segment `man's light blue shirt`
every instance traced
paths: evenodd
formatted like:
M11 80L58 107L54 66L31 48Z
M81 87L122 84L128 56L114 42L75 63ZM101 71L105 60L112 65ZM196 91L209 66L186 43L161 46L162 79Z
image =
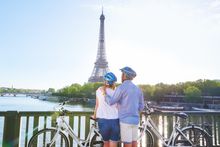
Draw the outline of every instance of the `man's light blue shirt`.
M120 122L124 123L137 125L139 122L139 112L143 110L144 106L144 101L143 94L140 88L139 88L129 80L125 80L119 87L118 86L113 96L106 95L106 102L110 105L112 105L116 103L118 104L118 110Z

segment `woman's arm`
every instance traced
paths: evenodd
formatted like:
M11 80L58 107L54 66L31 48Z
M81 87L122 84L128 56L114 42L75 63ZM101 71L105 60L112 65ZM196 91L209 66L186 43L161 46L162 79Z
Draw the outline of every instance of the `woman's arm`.
M106 94L105 97L105 101L108 103L106 104L112 105L116 103L118 103L118 102L122 97L122 92L123 92L121 87L119 85L118 89L117 87L113 95L114 96L110 96Z
M95 106L93 118L96 119L96 115L99 104L98 98L96 96L96 105Z

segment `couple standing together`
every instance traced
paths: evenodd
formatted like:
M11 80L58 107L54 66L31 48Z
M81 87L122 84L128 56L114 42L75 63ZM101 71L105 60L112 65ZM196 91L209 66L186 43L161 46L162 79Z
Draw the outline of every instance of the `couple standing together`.
M139 116L140 111L142 111L144 107L144 100L142 91L137 86L132 83L132 79L136 77L136 72L132 68L128 67L123 67L125 68L120 69L122 73L121 80L122 84L116 88L115 83L117 80L116 76L111 72L104 75L105 82L104 86L98 88L96 92L96 104L94 112L94 118L98 118L98 125L102 136L104 141L104 147L117 147L117 143L121 140L125 147L137 147L138 132Z

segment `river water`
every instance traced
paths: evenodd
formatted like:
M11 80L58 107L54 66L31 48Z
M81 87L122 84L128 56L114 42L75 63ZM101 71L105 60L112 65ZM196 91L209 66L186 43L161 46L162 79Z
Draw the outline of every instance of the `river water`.
M38 99L30 98L32 97L27 97L24 95L17 95L16 97L12 96L5 96L1 97L0 95L0 112L9 111L54 111L55 109L59 104L58 102L54 102L44 101ZM65 109L72 111L93 111L93 108L84 106L85 105L67 105L69 104L65 105ZM4 122L4 118L0 116L0 147L2 147L3 135ZM24 146L23 142L21 142L20 146ZM23 131L25 130L23 129L22 129Z
M59 105L59 103L55 102L42 101L42 100L31 98L24 95L17 95L16 97L10 96L12 97L8 96L0 97L0 111L53 111L55 107ZM92 108L81 105L66 105L65 108L72 111L91 111L94 109Z

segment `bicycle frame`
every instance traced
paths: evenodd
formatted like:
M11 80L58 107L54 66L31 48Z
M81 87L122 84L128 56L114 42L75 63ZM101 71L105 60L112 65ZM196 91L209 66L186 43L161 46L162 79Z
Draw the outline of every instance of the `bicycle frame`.
M54 137L51 142L52 145L56 140L59 133L61 132L67 136L70 135L73 140L76 141L77 145L79 145L81 147L85 147L89 145L91 137L94 135L92 134L97 134L101 136L98 130L93 123L92 126L88 135L86 139L86 140L81 139L75 134L73 130L70 126L65 120L65 116L62 116L58 117L57 127L55 128L57 131ZM68 142L69 142L69 138L67 137L68 138Z
M147 131L146 130L151 134L153 133L151 133L152 131L161 142L162 140L162 144L167 147L175 146L173 145L174 141L175 138L179 131L180 134L181 133L184 138L188 140L191 145L193 143L189 140L187 138L182 132L182 131L179 127L179 120L177 120L177 121L173 127L173 130L169 138L167 139L162 135L161 134L158 130L158 129L153 121L150 116L146 116L146 120L144 123L143 121L141 126L144 130L143 132Z

